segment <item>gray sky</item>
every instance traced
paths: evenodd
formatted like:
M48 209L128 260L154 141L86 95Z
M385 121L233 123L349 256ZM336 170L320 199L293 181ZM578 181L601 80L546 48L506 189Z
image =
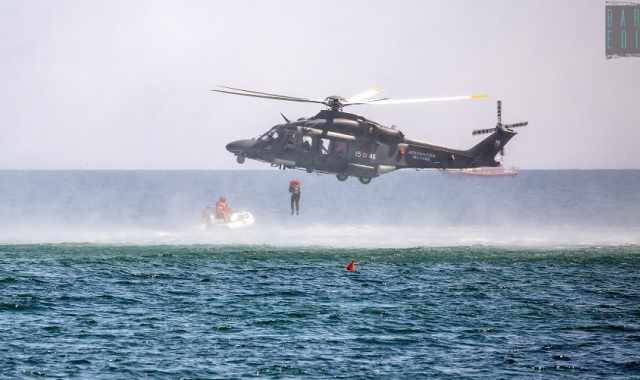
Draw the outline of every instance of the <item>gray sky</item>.
M529 120L530 124L507 146L507 163L526 168L640 168L639 58L606 60L604 54L604 1L334 1L309 2L293 1L4 1L0 2L0 169L223 169L240 167L224 148L227 141L255 136L280 121L279 111L292 118L314 115L318 106L238 97L207 92L216 83L301 96L322 97L333 94L349 96L377 84L390 97L441 96L485 92L492 98L488 101L376 106L362 106L350 110L385 124L399 126L409 137L463 149L477 142L470 130L495 125L495 100L503 99L505 122ZM268 168L265 164L249 163L244 168Z

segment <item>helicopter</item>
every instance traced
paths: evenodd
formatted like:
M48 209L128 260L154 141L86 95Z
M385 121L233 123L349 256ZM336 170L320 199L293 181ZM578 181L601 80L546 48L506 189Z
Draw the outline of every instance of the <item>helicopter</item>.
M281 112L284 123L276 125L257 138L234 141L226 145L226 149L235 155L238 163L242 164L248 159L266 162L281 169L301 169L310 173L335 174L339 181L345 181L350 177L356 177L363 184L369 184L373 178L401 169L461 169L479 167L495 167L501 164L494 158L499 154L504 155L504 147L517 133L513 129L528 125L527 121L510 124L502 124L502 102L497 101L497 125L492 128L473 130L472 135L491 134L467 151L438 146L405 137L404 133L395 127L388 127L356 114L344 112L343 108L358 105L375 105L438 102L464 100L476 100L488 98L485 94L446 97L403 99L377 98L378 89L368 90L348 98L333 95L322 99L305 98L219 85L213 92L243 96L284 101L320 104L327 107L314 116L291 121Z

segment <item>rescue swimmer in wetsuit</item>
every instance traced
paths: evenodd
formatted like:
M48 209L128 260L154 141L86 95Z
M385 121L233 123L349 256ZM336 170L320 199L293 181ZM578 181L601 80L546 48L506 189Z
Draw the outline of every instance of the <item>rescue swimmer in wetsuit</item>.
M301 193L301 182L296 179L289 181L289 191L291 194L291 215L294 215L294 210L296 215L299 215L299 208Z

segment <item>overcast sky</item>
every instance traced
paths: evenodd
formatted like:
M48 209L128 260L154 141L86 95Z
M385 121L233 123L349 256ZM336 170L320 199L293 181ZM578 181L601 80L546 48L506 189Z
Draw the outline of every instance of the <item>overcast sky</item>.
M1 1L0 11L0 169L232 169L240 167L223 147L231 140L253 137L281 121L279 111L291 118L315 115L319 106L208 93L216 83L314 98L335 94L349 96L377 84L388 97L440 96L487 92L489 101L357 107L353 111L387 125L395 124L411 138L464 149L478 141L470 131L495 125L495 101L502 98L504 122L530 121L507 146L507 163L526 168L640 168L640 104L640 58L604 59L604 1L349 1ZM247 163L244 168L268 168L265 164Z

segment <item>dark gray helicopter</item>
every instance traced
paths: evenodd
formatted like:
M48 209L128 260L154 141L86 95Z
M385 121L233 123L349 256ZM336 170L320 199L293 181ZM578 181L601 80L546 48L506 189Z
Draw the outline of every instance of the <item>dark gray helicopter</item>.
M235 141L228 144L225 149L236 155L238 163L243 164L246 158L267 162L282 169L303 169L309 172L334 173L341 182L352 176L357 177L362 184L369 184L372 178L400 169L458 169L478 167L493 167L501 165L494 158L499 153L504 155L504 146L517 133L512 129L525 126L529 123L501 124L501 102L498 100L498 121L494 128L474 130L473 135L492 133L469 150L458 150L434 145L406 138L400 130L387 127L358 115L344 112L343 107L368 104L377 105L484 99L487 95L477 95L435 98L400 99L374 98L378 90L369 90L348 99L338 96L332 96L319 100L255 91L223 86L211 91L229 94L287 101L323 104L328 107L312 117L291 121L281 114L286 123L275 126L258 138Z

